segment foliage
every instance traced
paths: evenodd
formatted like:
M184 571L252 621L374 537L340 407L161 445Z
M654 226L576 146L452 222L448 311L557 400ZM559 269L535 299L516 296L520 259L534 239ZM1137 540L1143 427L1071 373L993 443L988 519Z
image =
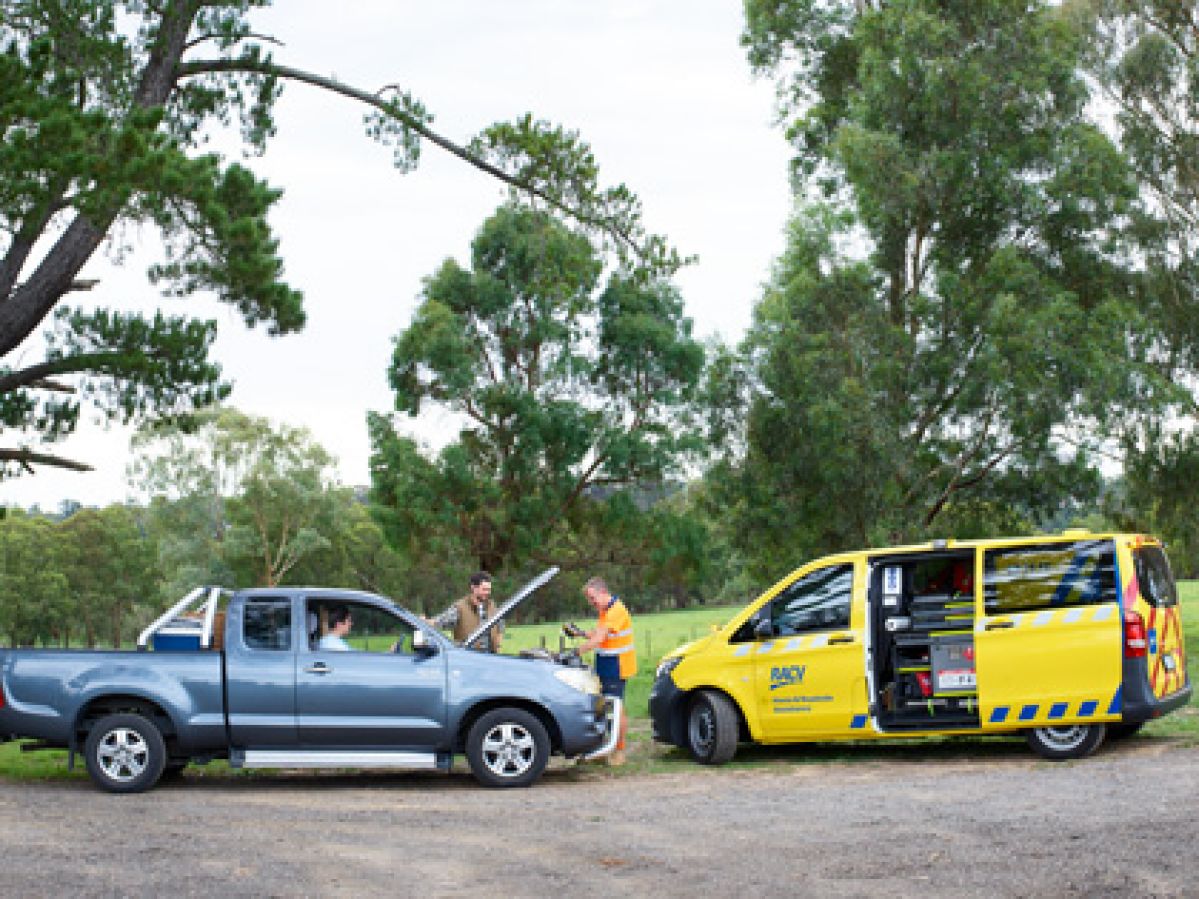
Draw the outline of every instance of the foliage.
M175 559L176 570L169 579L176 589L197 583L193 575L207 571L218 578L198 583L255 584L270 586L278 585L305 555L329 546L338 504L331 482L333 460L306 430L278 424L226 407L200 413L196 431L158 428L143 431L136 442L142 451L131 469L142 490L158 499L151 509L159 513L158 528L164 532L163 545L168 556ZM181 585L180 573L190 578Z
M1199 18L1194 4L1150 0L1093 0L1080 6L1079 13L1094 17L1096 39L1087 62L1114 113L1114 124L1148 201L1138 217L1135 234L1146 276L1139 300L1155 323L1156 361L1163 372L1185 388L1167 415L1129 427L1123 436L1126 493L1114 499L1114 514L1124 525L1161 534L1175 550L1175 564L1191 576L1199 571L1194 560L1199 542L1192 511L1199 500L1199 482L1194 477L1199 461L1196 433L1195 377L1199 369L1199 306L1194 302L1199 285L1199 121Z
M126 624L137 607L148 600L152 605L156 597L156 548L152 540L142 532L137 515L127 507L116 505L101 509L83 509L70 516L58 526L64 544L62 558L70 604L78 611L72 616L82 627L86 646L95 646L100 633L106 633L114 648L121 646Z
M52 523L41 517L18 514L0 519L0 632L7 636L12 646L29 646L55 638L66 639L72 612L67 601L67 583L60 566L60 543Z
M637 197L623 185L602 188L590 149L577 134L527 116L490 127L465 147L430 129L432 117L417 97L398 89L365 90L275 61L270 37L256 33L250 18L270 0L163 0L0 0L0 360L0 421L9 445L0 446L0 477L46 465L87 470L88 463L30 449L31 441L55 442L76 429L85 401L109 419L131 422L178 419L228 396L230 388L208 356L217 323L158 313L152 316L64 306L69 294L95 285L77 278L84 265L107 240L120 252L123 233L147 226L160 234L167 252L148 272L149 280L171 297L210 294L235 309L247 327L261 326L272 335L288 334L305 325L301 294L284 281L283 263L268 218L281 193L245 166L203 149L212 132L238 120L246 154L260 153L274 132L273 108L285 83L303 84L365 105L367 134L392 150L397 170L411 171L426 140L500 181L529 202L570 214L581 231L606 234L623 258L654 271L673 270L681 261L664 240L643 230ZM43 360L31 363L33 338L46 321L53 322Z
M781 557L938 533L947 509L992 506L992 523L1038 518L1099 487L1091 456L1130 419L1176 395L1146 362L1148 326L1134 301L1139 282L1130 271L1127 234L1136 200L1136 183L1117 148L1086 117L1087 90L1077 71L1085 36L1063 11L1051 5L995 0L955 5L912 0L881 4L764 0L747 4L746 45L755 68L777 76L803 202L742 349L740 367L727 368L709 392L719 397L741 386L748 443L713 472L713 481L741 524L736 530L760 571L778 566Z
M645 270L612 272L601 286L603 260L589 239L545 212L508 204L486 220L473 242L470 269L448 259L427 282L413 322L398 336L389 375L399 411L412 417L431 404L456 415L463 425L457 437L432 459L381 415L369 416L372 445L372 497L387 531L400 547L431 539L446 548L465 547L480 567L497 572L506 564L545 560L545 542L554 535L564 540L613 511L595 492L659 484L697 444L685 418L703 363L703 349L692 338L677 290Z

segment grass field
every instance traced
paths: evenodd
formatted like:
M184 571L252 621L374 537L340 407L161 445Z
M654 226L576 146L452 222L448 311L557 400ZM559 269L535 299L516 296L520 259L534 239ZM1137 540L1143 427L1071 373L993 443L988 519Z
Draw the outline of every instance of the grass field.
M669 650L708 633L713 625L725 623L740 607L714 607L672 612L634 615L639 673L629 682L626 699L631 720L631 772L649 772L686 769L691 763L682 752L654 748L650 738L647 703L657 661ZM936 740L806 746L801 752L789 747L757 747L740 750L734 764L749 766L824 762L832 760L874 761L882 758L894 760L959 753L962 739ZM74 772L67 772L65 751L23 753L17 743L0 744L0 777L19 779L86 778L80 762ZM1179 739L1189 745L1199 745L1199 694L1185 708L1145 726L1143 734L1153 737ZM1184 632L1192 681L1199 672L1199 594L1199 580L1179 583ZM506 654L543 645L558 649L561 623L511 627L503 643ZM971 756L1010 752L1010 738L970 738ZM217 777L233 773L224 763L215 762L202 771ZM593 619L582 614L576 619L581 626L590 627Z

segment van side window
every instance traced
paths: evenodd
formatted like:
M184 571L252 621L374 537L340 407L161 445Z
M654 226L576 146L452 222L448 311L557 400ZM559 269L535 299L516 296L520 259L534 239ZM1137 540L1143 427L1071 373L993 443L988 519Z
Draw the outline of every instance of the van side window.
M1116 602L1118 596L1116 579L1114 542L1109 540L1091 540L1066 543L1046 543L987 550L984 555L984 586L985 606L987 613L1002 613Z
M285 598L254 598L246 601L243 612L245 645L250 649L276 651L286 651L291 649L291 601Z
M1146 546L1134 550L1133 555L1136 577L1140 593L1150 605L1159 608L1176 606L1178 601L1175 582L1166 555L1160 547Z
M842 628L849 626L853 578L853 565L839 565L812 572L786 587L771 603L772 633L777 637L792 635L809 631Z

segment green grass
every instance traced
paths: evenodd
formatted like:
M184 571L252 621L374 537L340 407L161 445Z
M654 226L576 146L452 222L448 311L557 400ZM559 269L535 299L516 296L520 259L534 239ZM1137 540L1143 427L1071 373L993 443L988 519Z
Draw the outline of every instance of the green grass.
M684 752L652 743L647 708L648 695L658 660L673 648L710 633L711 626L725 623L740 606L634 615L639 673L630 680L626 697L630 718L630 764L620 772L653 773L696 770ZM1026 751L1012 746L1011 738L978 738L900 740L863 743L831 743L806 746L799 752L793 747L740 747L733 765L750 768L845 761L902 763L934 758L1001 757ZM21 780L57 780L86 778L81 760L73 772L67 772L65 751L22 752L18 743L0 744L0 777ZM1189 706L1144 727L1143 734L1151 738L1176 740L1187 746L1199 745L1199 697L1193 697ZM1192 682L1199 673L1199 580L1179 583L1183 625ZM559 648L560 623L510 627L504 642L505 654L545 644L550 650ZM188 776L223 777L239 774L220 761L189 772ZM563 775L568 779L591 780L608 774L593 768L582 768ZM581 613L575 620L583 627L592 627L593 619Z

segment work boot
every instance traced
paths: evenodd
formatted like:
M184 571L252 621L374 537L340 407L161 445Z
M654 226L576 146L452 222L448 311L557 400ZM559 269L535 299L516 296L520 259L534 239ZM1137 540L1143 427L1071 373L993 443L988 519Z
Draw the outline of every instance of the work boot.
M626 761L625 751L621 749L616 749L607 758L607 763L609 767L616 767L624 765Z

